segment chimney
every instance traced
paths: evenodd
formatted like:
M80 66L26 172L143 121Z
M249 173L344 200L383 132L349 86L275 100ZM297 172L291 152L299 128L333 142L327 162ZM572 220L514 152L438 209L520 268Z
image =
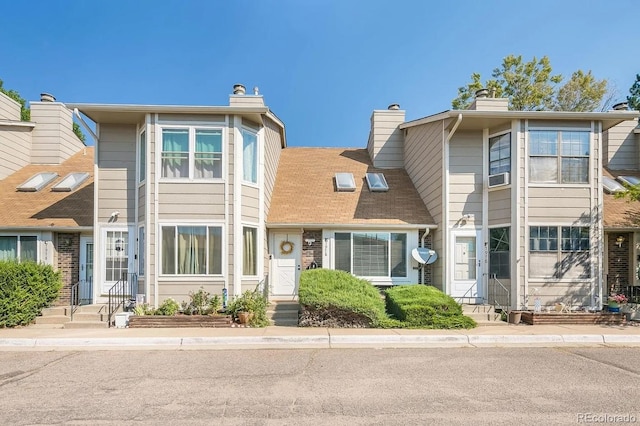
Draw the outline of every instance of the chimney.
M233 87L233 94L236 95L245 95L246 91L246 89L244 85L240 84L235 84Z
M495 92L496 91L492 90L492 97L488 97L489 95L489 90L485 88L481 88L475 92L475 99L472 103L468 108L469 110L488 111L508 111L508 106L509 100L506 98L495 98Z
M618 111L624 111L628 110L628 102L622 101L624 102L620 102L612 106L613 110Z
M229 97L229 105L237 107L265 107L264 101L262 95L259 94L259 90L256 85L253 89L253 95L247 95L245 86L242 84L235 84L233 87L233 93Z
M373 163L373 167L384 168L402 168L404 165L404 136L402 130L399 129L399 125L405 121L405 111L400 109L400 104L393 103L388 106L386 110L374 110L371 117L371 126L367 148Z
M483 98L487 98L489 93L488 89L484 88L480 89L475 92L475 97L476 99Z
M41 93L40 97L40 101L43 102L55 102L56 100L56 98L52 95L48 93Z

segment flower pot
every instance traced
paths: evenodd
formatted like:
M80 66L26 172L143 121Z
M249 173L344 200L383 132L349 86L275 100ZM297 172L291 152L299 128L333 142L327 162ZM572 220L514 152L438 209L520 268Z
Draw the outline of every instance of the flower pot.
M620 306L618 302L613 301L609 301L608 304L608 311L611 312L617 313L620 312Z
M238 319L240 323L240 324L247 325L252 318L254 313L250 312L240 311L242 312L238 312Z
M518 324L521 322L521 318L522 314L520 311L510 311L508 315L508 322L512 324Z

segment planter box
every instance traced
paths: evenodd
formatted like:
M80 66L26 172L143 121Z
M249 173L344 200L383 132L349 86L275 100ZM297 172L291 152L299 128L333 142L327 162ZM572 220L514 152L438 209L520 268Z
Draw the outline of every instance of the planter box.
M545 313L538 313L527 311L522 313L521 319L524 323L532 325L543 324L598 324L617 325L624 324L626 319L624 314L616 313L589 313L585 312L573 313L561 313L557 312Z
M212 315L180 315L170 316L148 315L142 316L129 316L129 328L183 328L222 327L231 327L232 323L232 316Z

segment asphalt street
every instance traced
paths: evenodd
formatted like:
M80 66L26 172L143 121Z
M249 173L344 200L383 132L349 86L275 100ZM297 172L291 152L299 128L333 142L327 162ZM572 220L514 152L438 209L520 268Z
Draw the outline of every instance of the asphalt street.
M161 424L249 424L268 425L291 424L368 424L574 424L626 418L640 423L640 368L638 348L586 348L466 348L444 349L347 349L136 351L21 351L0 352L0 424L22 425L45 424L116 424L120 425Z

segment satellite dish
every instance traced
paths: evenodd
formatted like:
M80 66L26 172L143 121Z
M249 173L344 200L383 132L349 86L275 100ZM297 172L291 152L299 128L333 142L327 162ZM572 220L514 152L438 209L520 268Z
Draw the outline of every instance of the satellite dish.
M414 260L415 260L422 265L434 263L438 258L437 253L433 250L426 248L414 248L411 253Z

